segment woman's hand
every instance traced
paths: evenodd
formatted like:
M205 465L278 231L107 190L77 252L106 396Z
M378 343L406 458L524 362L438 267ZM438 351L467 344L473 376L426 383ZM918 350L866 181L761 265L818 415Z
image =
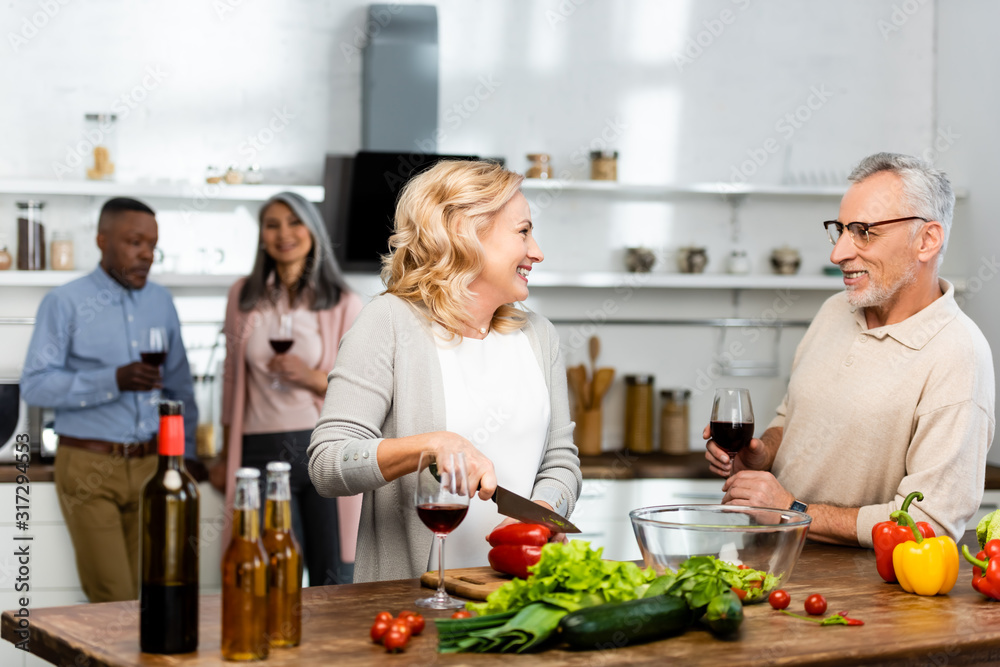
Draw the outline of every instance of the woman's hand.
M477 488L479 497L483 500L490 500L496 489L497 482L492 461L484 455L467 439L455 433L446 431L430 434L434 452L440 453L447 451L465 454L467 479L471 498Z
M278 375L281 382L309 389L321 395L325 394L327 383L327 374L309 367L303 359L292 353L285 353L273 356L268 363L268 370Z
M767 468L769 458L764 441L755 438L734 457L721 448L711 437L710 425L706 425L702 437L707 440L706 445L706 459L709 463L712 472L724 478L743 470L761 470Z

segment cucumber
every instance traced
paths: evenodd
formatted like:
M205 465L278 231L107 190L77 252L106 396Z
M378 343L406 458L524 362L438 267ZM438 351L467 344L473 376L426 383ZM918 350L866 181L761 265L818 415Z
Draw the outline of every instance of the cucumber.
M742 623L744 616L742 603L737 595L730 590L723 593L711 599L707 607L703 620L714 634L718 636L727 636L736 632Z
M691 622L691 613L686 603L680 598L662 595L617 603L608 603L583 609L567 614L560 622L562 637L571 648L582 650L614 648L641 643L684 632Z

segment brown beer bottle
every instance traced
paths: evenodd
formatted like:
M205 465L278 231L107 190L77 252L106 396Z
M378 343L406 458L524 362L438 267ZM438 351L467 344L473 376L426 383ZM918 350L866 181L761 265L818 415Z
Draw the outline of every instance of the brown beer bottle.
M241 467L236 474L236 482L232 539L224 555L222 566L222 617L221 648L224 659L238 661L263 660L269 655L269 644L267 633L267 559L260 536L259 470Z
M286 462L270 462L267 466L267 493L265 513L264 546L269 560L268 621L267 631L272 647L298 646L301 638L301 586L303 566L301 551L292 531L290 477L291 466Z

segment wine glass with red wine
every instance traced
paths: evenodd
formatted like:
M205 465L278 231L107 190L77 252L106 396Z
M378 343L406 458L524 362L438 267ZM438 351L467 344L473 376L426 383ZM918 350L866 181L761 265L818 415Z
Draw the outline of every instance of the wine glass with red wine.
M718 388L715 393L711 416L710 428L712 440L728 453L732 460L744 446L749 445L754 433L754 419L749 390L742 388Z
M438 540L439 556L439 579L437 592L432 596L416 600L415 604L419 607L433 609L448 609L464 607L465 602L448 596L445 589L444 570L444 553L445 539L463 520L468 510L469 500L465 458L463 453L446 451L439 452L423 451L420 456L417 472L417 486L415 494L415 504L418 515L425 525L433 531Z
M269 343L276 355L284 354L290 350L294 342L292 334L293 329L292 322L292 316L289 314L279 314L272 325L269 335ZM272 380L271 389L282 390L286 388L280 381L277 375Z
M167 335L165 327L150 327L143 330L140 347L140 358L143 363L159 368L164 364L168 351ZM149 403L154 406L158 405L160 397L160 391L155 389L151 391Z

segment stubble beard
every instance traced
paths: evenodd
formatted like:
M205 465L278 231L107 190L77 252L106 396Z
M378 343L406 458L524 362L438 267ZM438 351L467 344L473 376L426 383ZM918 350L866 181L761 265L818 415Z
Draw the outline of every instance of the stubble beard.
M904 288L916 282L917 272L917 266L910 264L896 282L890 285L870 283L867 289L859 291L855 288L848 287L846 291L847 299L850 305L856 308L883 308L892 305Z

